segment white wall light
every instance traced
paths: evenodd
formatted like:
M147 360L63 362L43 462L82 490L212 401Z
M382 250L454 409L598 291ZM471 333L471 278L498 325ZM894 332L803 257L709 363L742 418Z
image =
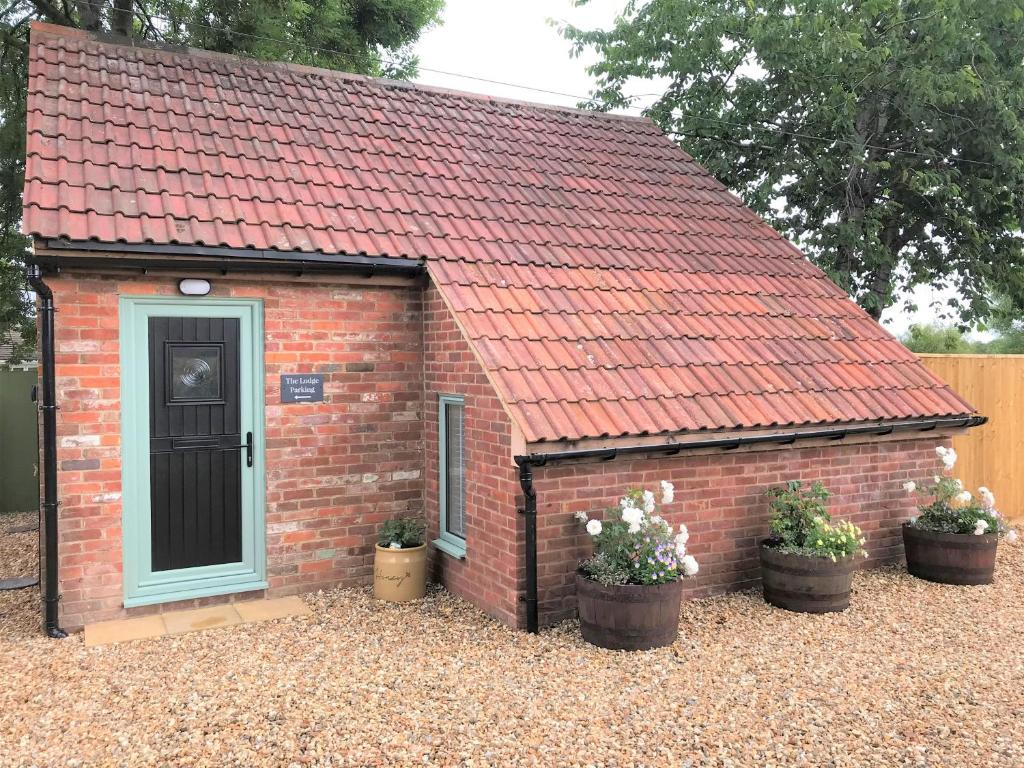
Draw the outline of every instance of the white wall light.
M181 294L191 296L203 296L208 295L211 289L211 285L209 281L204 279L186 278L179 281L179 290Z

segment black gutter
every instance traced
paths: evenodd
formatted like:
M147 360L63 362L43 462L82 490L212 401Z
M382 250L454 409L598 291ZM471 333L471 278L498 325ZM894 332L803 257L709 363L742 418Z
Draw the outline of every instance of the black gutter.
M68 267L163 269L191 269L222 272L231 270L305 273L354 272L371 276L375 274L417 276L425 271L420 259L377 257L360 254L331 254L220 247L114 243L48 239L37 241L34 262L49 269ZM39 254L39 251L71 251L90 255L65 256L58 253ZM110 254L129 254L133 256L118 256Z
M900 431L932 431L939 428L967 428L983 425L988 419L984 416L964 416L960 417L888 422L804 431L743 435L726 438L712 438L683 442L673 442L624 446L616 448L600 448L520 455L513 457L519 468L519 480L524 493L525 540L526 594L524 599L527 610L527 632L537 633L539 629L537 578L537 503L532 468L560 461L595 459L609 461L623 455L650 454L673 456L688 450L717 448L731 450L748 445L766 444L787 445L803 440L818 439L840 440L851 436L862 435L884 436Z
M45 562L44 617L44 630L50 638L65 638L68 634L59 626L58 607L60 599L58 573L58 497L56 439L56 409L54 339L54 318L55 310L52 292L43 280L40 267L33 265L28 267L27 280L40 299L41 362L42 376L42 401L39 408L43 415L43 463L44 481L42 510L43 518Z

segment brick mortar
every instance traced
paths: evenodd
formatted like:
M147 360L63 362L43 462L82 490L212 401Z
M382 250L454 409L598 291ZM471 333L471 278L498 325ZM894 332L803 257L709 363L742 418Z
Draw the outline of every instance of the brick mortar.
M525 579L520 490L512 455L522 439L458 324L435 286L335 282L301 283L261 278L214 279L213 295L263 299L265 317L268 569L271 596L367 583L372 575L372 547L378 525L391 516L424 513L433 539L438 533L437 395L464 395L466 408L467 558L461 561L434 550L431 554L431 577L501 622L522 628L525 616L521 600ZM757 585L756 542L767 530L766 487L792 479L822 479L835 493L833 513L859 523L869 537L870 565L901 558L898 525L914 511L900 487L903 481L932 473L935 445L949 443L949 436L933 434L926 437L658 457L620 458L610 462L551 464L534 470L538 495L538 563L542 621L547 624L573 614L573 574L589 543L572 512L596 513L615 504L625 488L669 479L677 486L677 503L665 511L672 523L685 522L693 532L690 549L702 564L701 575L686 586L689 597ZM60 311L56 325L58 417L62 622L71 630L91 621L122 616L120 415L118 299L120 295L177 295L177 277L64 275L49 279ZM277 403L278 374L311 370L326 373L325 403L289 406ZM240 599L237 594L132 610L133 614Z
M467 557L461 561L434 549L432 556L432 575L449 589L504 623L515 626L522 625L523 614L518 600L522 581L521 521L516 511L519 488L512 452L513 426L484 371L435 286L427 287L424 305L424 405L425 463L424 504L431 536L436 538L439 524L438 447L438 395L455 394L465 397Z
M835 519L848 518L864 530L870 557L861 564L866 567L900 561L903 555L899 526L915 512L914 501L901 487L906 480L932 476L935 469L935 446L951 444L948 436L935 435L919 438L730 453L620 459L603 463L553 464L535 469L535 486L538 496L538 579L542 623L549 624L571 616L575 609L574 573L579 562L591 553L590 539L573 516L577 511L604 518L605 510L616 505L627 487L644 487L656 491L660 479L671 481L676 487L675 502L659 510L672 524L685 523L692 535L688 547L702 567L698 576L686 583L685 596L692 598L759 585L757 542L767 534L769 516L765 489L797 478L807 483L821 479L834 494L828 506Z
M287 595L329 586L366 584L372 576L372 547L378 525L389 516L422 513L423 491L422 287L335 282L316 285L279 280L214 278L212 295L262 299L264 308L267 560L269 595ZM66 275L48 278L59 310L56 327L58 422L62 623L73 630L88 622L124 616L122 577L119 346L119 295L177 295L177 277ZM281 406L278 395L279 374L304 371L325 373L325 403ZM232 600L236 595L131 610L132 614Z

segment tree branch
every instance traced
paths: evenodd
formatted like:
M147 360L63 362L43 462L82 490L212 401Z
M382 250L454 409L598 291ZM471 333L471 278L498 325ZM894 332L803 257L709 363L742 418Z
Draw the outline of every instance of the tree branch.
M74 20L61 9L48 0L31 0L32 4L35 8L38 14L46 21L67 26L76 26Z

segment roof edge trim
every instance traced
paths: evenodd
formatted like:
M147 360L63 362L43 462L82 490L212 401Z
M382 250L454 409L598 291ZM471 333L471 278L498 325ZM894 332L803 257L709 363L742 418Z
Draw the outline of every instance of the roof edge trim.
M182 245L113 243L38 238L35 244L36 253L31 260L45 266L77 265L113 268L204 268L218 271L230 269L261 271L359 271L367 273L421 275L424 271L423 260L406 258L374 257L361 254L330 254L307 252ZM62 252L76 252L88 254L80 256L66 255ZM144 258L130 258L111 254L130 254Z
M899 431L933 431L937 429L963 429L984 425L989 418L981 415L966 415L957 417L875 422L867 425L846 426L804 431L789 431L728 437L721 437L681 442L673 442L516 455L513 460L520 466L526 465L539 466L560 461L594 459L609 461L623 455L646 454L676 455L687 450L718 448L726 451L749 445L764 444L787 445L803 440L822 439L840 440L852 436L861 435L886 436Z

